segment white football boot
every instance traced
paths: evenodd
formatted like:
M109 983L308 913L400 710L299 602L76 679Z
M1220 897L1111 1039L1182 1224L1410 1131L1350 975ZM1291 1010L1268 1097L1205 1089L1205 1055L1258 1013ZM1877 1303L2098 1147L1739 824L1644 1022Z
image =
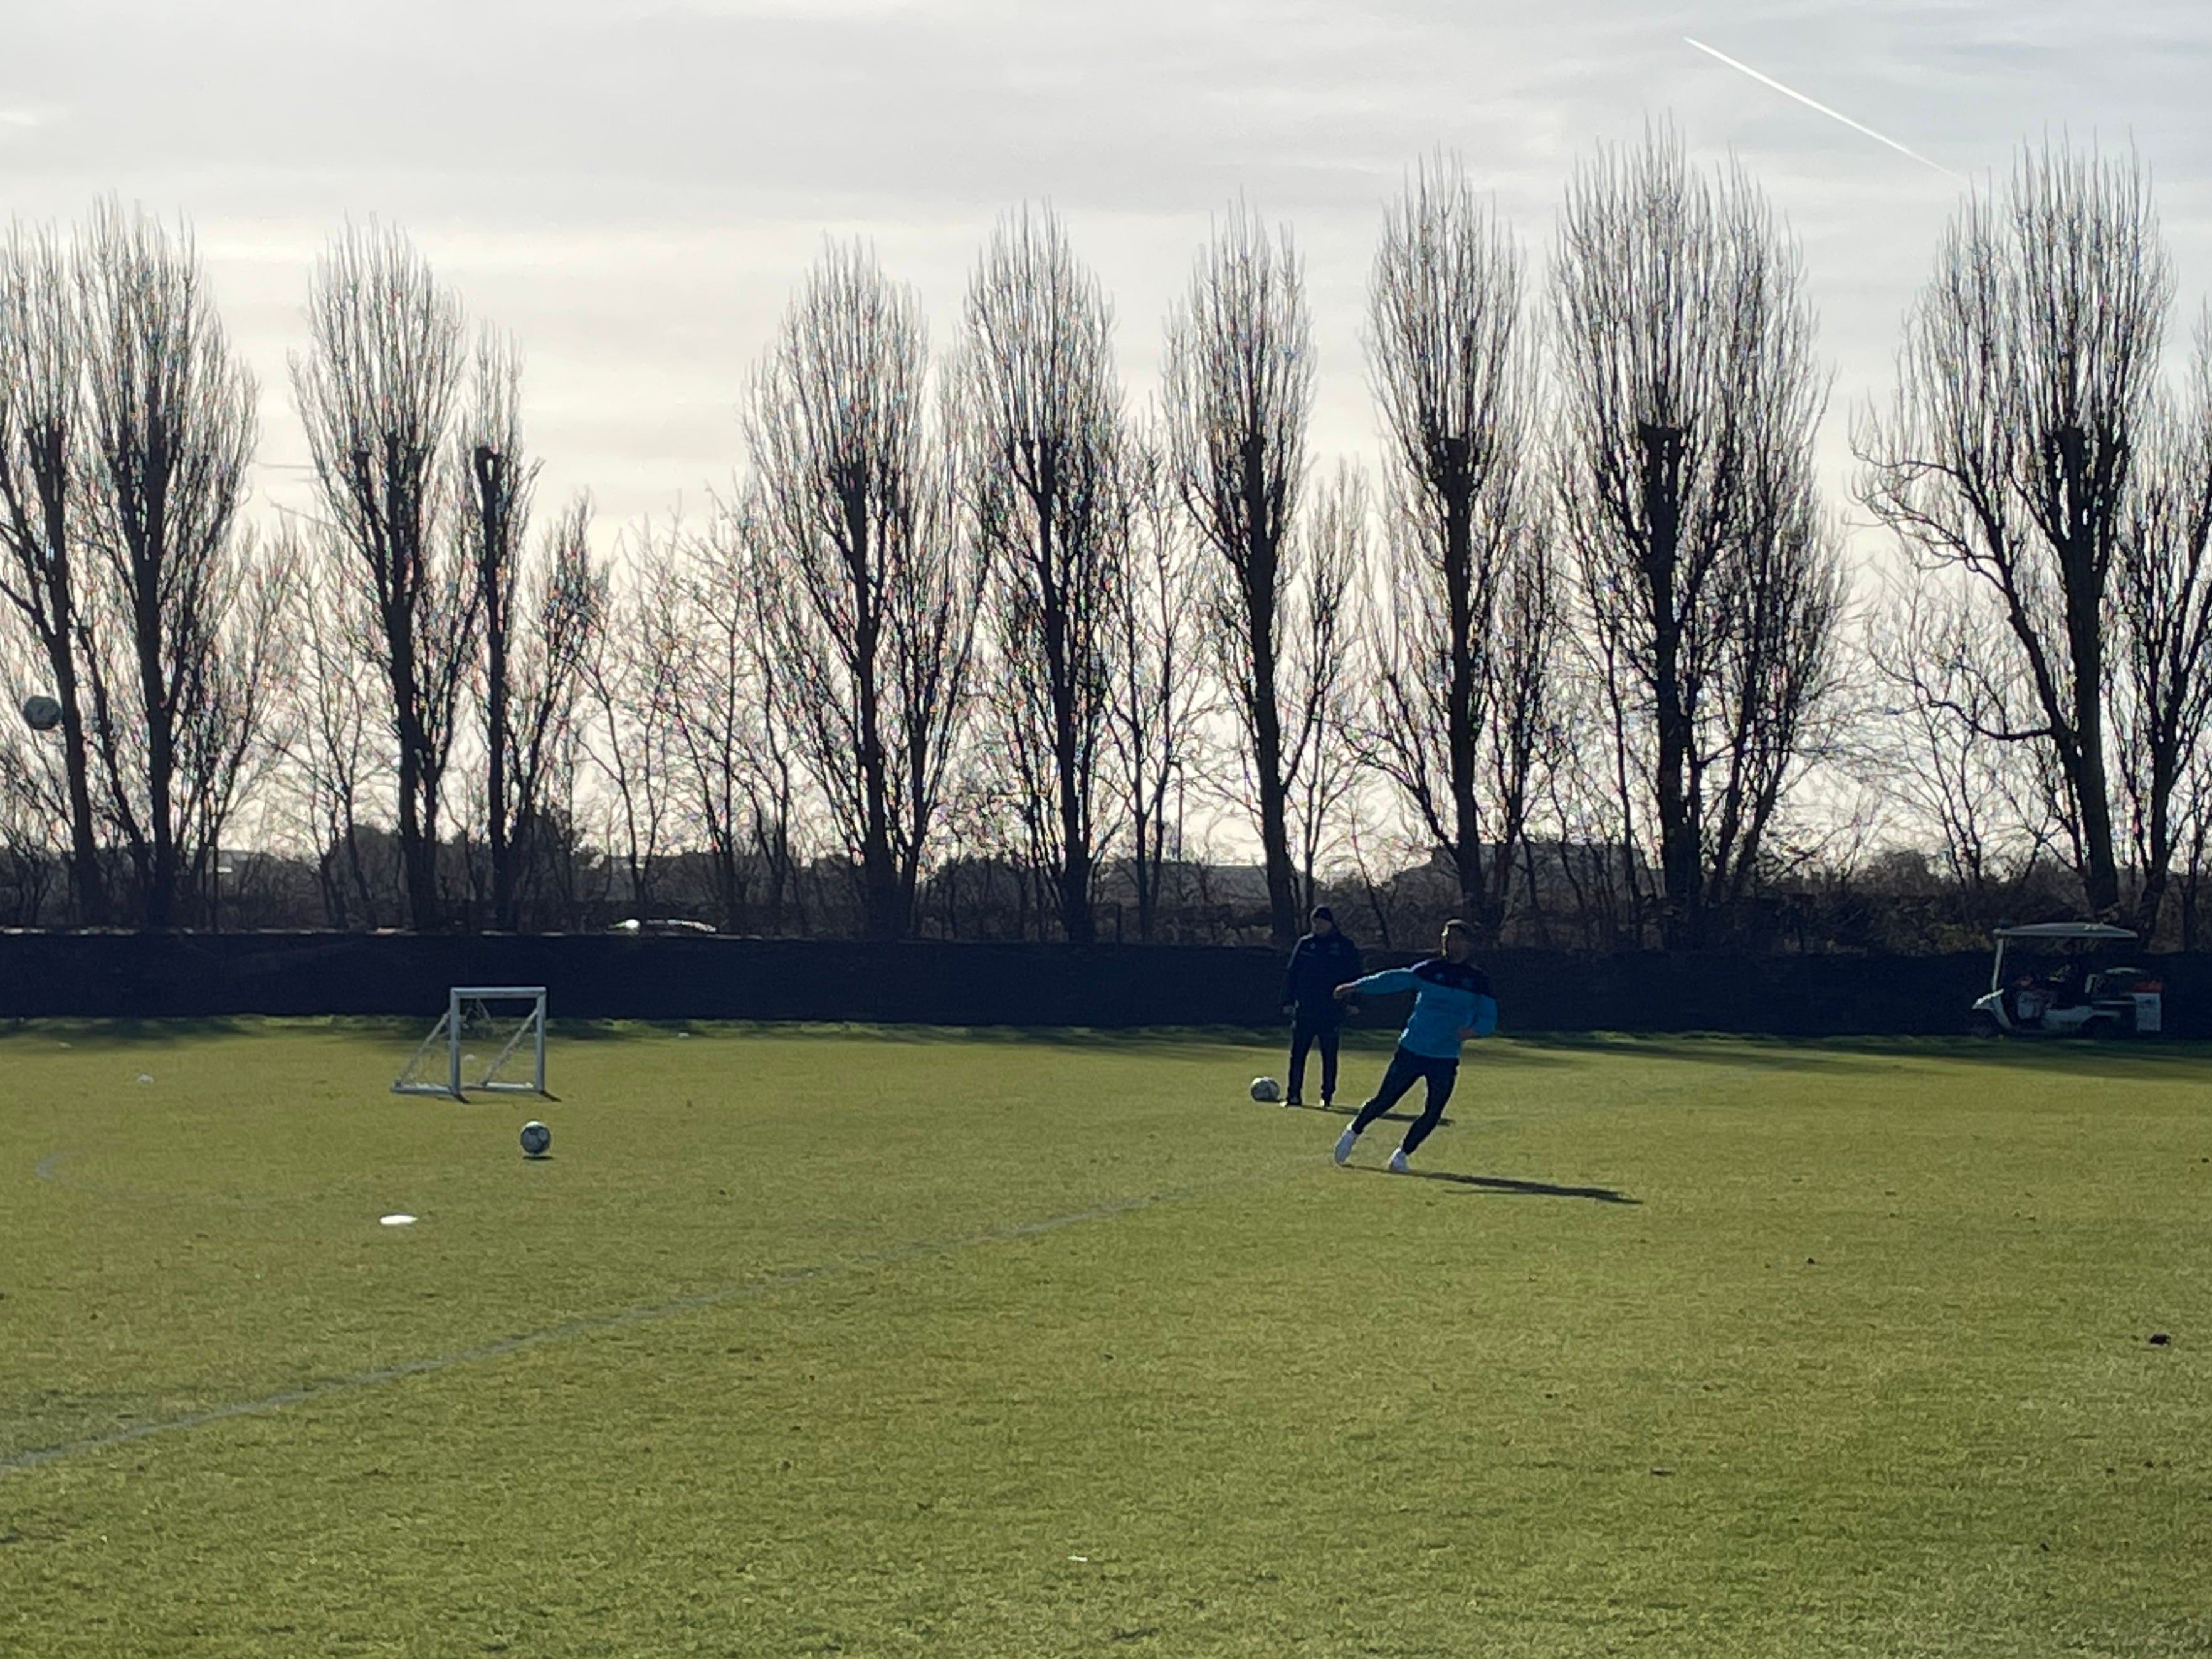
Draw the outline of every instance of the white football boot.
M1358 1129L1348 1126L1336 1142L1333 1154L1334 1163L1341 1166L1346 1163L1357 1141Z
M1386 1165L1390 1172L1402 1175L1411 1173L1405 1152L1402 1147L1394 1151Z

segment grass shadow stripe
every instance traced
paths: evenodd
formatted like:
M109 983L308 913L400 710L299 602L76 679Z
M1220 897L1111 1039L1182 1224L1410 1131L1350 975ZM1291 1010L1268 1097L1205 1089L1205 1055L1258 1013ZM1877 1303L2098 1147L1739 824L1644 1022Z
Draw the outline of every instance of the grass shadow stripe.
M948 1239L914 1241L876 1251L779 1272L672 1299L584 1317L453 1352L301 1383L247 1401L235 1401L52 1445L0 1455L0 1474L27 1470L51 1462L235 1419L276 1412L329 1396L368 1389L622 1328L665 1320L847 1273L860 1272L1027 1237L1201 1196L1196 1190L1176 1190L1109 1201L1091 1208L982 1230Z

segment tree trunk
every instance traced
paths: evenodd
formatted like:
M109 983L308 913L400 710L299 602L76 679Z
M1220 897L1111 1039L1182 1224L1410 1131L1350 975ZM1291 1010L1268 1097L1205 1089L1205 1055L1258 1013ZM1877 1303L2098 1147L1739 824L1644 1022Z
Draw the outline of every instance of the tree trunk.
M1256 629L1252 641L1254 680L1258 691L1255 710L1255 758L1260 801L1263 858L1273 943L1285 949L1298 937L1294 869L1289 847L1285 791L1281 776L1281 736L1279 714L1274 700L1275 653L1271 630Z
M1069 944L1087 945L1096 941L1091 890L1093 855L1083 799L1084 763L1076 720L1074 671L1066 656L1065 616L1053 614L1056 607L1048 610L1048 668L1053 678L1055 765L1060 834L1060 867L1056 873L1056 897L1064 937Z
M443 920L437 887L436 848L428 837L434 825L426 821L425 738L416 714L417 696L411 652L411 617L396 625L387 614L386 637L395 645L391 670L399 753L398 831L411 926L417 933L434 933L442 927Z
M147 720L149 857L144 872L143 922L149 929L161 930L173 927L177 866L172 813L172 799L175 765L173 710L167 690L162 659L157 558L143 554L135 561L141 572L135 599L137 654L141 694Z
M508 489L501 475L504 458L489 447L479 445L471 456L479 502L479 580L484 605L486 660L487 826L494 928L507 932L514 929L514 887L507 787L508 710L507 617Z
M77 701L79 689L72 654L65 648L53 658L57 698L62 705L65 775L70 811L71 851L70 868L73 905L80 924L92 927L107 926L111 916L107 890L94 830L85 727Z
M1680 681L1681 629L1675 583L1680 553L1680 479L1684 436L1680 430L1646 423L1639 426L1644 517L1647 528L1644 570L1652 627L1656 755L1655 804L1659 823L1663 894L1662 941L1668 950L1692 948L1700 936L1702 853L1687 779L1693 738Z
M1474 586L1471 528L1474 482L1464 475L1465 439L1455 440L1459 465L1446 490L1443 568L1449 636L1449 679L1447 690L1446 735L1453 816L1452 855L1460 896L1460 913L1485 944L1494 944L1503 921L1490 901L1483 854L1477 773L1477 661L1473 640Z
M1247 441L1244 471L1247 522L1249 531L1244 592L1252 663L1254 740L1264 866L1273 944L1286 949L1298 938L1294 868L1289 846L1285 788L1282 776L1280 710L1278 703L1274 592L1279 549L1267 527L1270 523L1257 439Z
M61 708L64 769L70 815L72 902L77 921L86 926L106 926L110 919L108 896L98 848L91 794L88 737L80 705L80 685L75 645L76 632L65 489L68 471L67 453L58 441L47 443L40 457L41 484L51 479L56 487L41 489L46 545L56 569L49 584L52 633L43 641Z
M2100 546L2100 532L2112 521L2118 481L2091 477L2087 436L2079 427L2067 426L2057 432L2052 447L2063 494L2068 538L2059 550L2063 584L2067 641L2072 661L2070 770L2081 817L2087 868L2084 872L2085 895L2090 913L2103 919L2116 915L2119 902L2118 877L2104 743L2105 611L2107 566Z
M859 763L863 792L863 832L861 841L861 881L864 931L868 939L888 940L902 938L908 930L912 914L901 915L901 878L890 842L889 769L881 727L881 699L878 663L881 624L872 599L872 556L878 552L870 541L866 503L855 501L847 509L855 611L854 644L860 742Z

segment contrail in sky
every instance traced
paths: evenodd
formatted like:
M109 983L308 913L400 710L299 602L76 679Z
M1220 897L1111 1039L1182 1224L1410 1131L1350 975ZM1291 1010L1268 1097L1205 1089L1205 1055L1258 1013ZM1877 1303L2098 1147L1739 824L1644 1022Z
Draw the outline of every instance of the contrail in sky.
M1903 144L1790 88L1745 64L1694 39L1683 36L1686 44L1796 101L1832 118L1923 165L1958 179L1964 177L1919 154Z

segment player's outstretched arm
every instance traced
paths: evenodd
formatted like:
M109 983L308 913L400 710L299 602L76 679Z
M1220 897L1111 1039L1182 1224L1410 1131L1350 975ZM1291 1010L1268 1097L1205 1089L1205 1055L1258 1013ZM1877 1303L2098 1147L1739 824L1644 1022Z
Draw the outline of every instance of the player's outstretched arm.
M1355 994L1386 994L1396 992L1419 989L1420 981L1408 969L1396 969L1384 970L1338 986L1333 993L1337 999L1345 1000Z

